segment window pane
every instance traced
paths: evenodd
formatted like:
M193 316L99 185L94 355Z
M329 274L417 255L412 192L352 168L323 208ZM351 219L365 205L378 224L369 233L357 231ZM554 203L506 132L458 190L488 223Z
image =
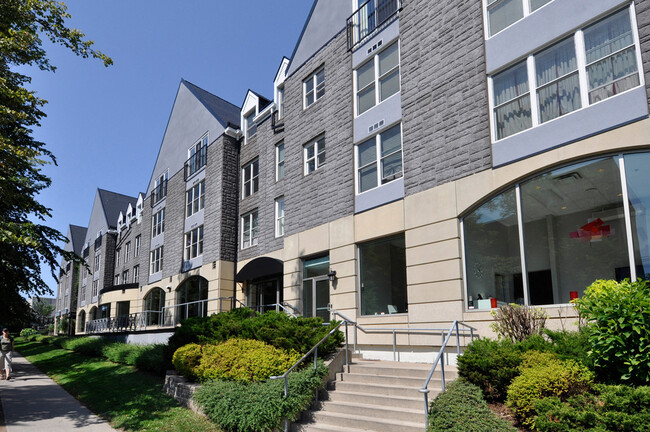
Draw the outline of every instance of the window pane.
M644 153L642 154L633 154L624 156L631 218L631 227L634 250L637 278L642 278L647 280L650 276L650 212L647 210L650 209L650 171L647 170L650 165L650 153Z
M465 253L469 307L482 308L489 308L489 302L479 302L492 298L496 298L498 302L509 303L523 303L523 288L521 276L521 265L515 192L513 188L495 197L464 218Z
M495 117L497 133L497 139L501 139L523 130L532 127L532 123L530 103L530 97L528 95L500 107L495 110Z
M581 107L581 102L579 80L578 72L538 90L538 98L540 122L542 123L578 109Z
M367 63L359 68L357 71L357 89L360 90L373 82L375 78L374 73L374 61L372 60Z
M399 91L399 84L400 86L399 77L399 68L392 73L385 77L380 80L380 102L386 99Z
M575 52L575 48L573 38L569 38L545 50L535 56L536 71L537 77L537 86L539 87L565 75L577 70L577 64Z
M312 280L307 280L303 282L303 293L302 297L303 307L303 316L308 317L313 317L313 290L312 286L313 282Z
M375 138L371 139L358 145L358 155L359 161L358 166L362 167L372 162L376 161L376 155Z
M488 8L489 34L493 35L515 22L523 17L523 4L522 0L503 0L499 2L493 2Z
M311 145L306 148L307 150L307 158L310 159L314 157L315 152L314 145Z
M398 65L399 61L398 44L394 43L383 51L378 55L379 63L379 77L385 74Z
M361 315L375 315L407 312L408 301L407 296L406 273L405 242L403 234L396 236L359 244L360 264L361 298Z
M402 169L402 157L401 152L397 152L392 155L387 157L382 160L382 183L393 180L395 178L401 177Z
M278 161L284 161L284 145L282 144L280 145L278 145Z
M313 78L310 78L305 81L305 92L308 94L313 92L314 88L314 83Z
M359 192L363 192L376 187L378 182L377 177L377 168L376 164L372 164L374 165L359 170Z
M375 105L375 89L373 85L362 91L358 93L358 114L361 114L371 108Z
M329 256L321 257L303 260L303 278L310 278L314 277L327 275L329 268Z
M639 80L636 63L636 52L634 47L630 48L591 65L587 67L590 89L589 98L591 103L597 102L639 85Z
M381 155L384 156L392 153L396 151L401 148L401 142L400 125L396 125L385 132L381 134Z
M529 92L526 62L524 61L498 74L493 77L494 105L500 105L508 101L516 98Z
M536 10L537 9L550 2L552 0L531 0L530 3L530 8L531 12Z
M306 97L306 105L308 106L312 104L313 104L314 100L314 94L312 93L308 93Z
M322 69L316 74L316 78L317 86L319 86L324 83L325 75L324 69Z
M588 64L608 56L615 52L627 47L633 45L633 39L629 17L629 10L626 8L603 20L592 25L584 30L584 37L587 60Z
M522 203L522 216L524 224L525 254L527 267L530 304L534 305L568 303L571 291L577 291L580 296L584 289L597 279L615 279L624 271L629 272L625 224L619 170L616 162L612 157L573 165L543 174L521 185Z

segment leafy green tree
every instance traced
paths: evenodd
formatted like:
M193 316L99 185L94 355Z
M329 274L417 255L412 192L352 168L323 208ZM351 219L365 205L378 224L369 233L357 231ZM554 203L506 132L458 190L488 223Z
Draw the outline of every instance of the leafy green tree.
M38 193L48 187L52 181L42 171L43 164L57 163L53 154L46 149L45 143L34 140L32 130L46 114L41 110L47 102L25 87L31 82L31 78L18 70L24 71L26 67L36 67L45 71L54 71L55 67L49 62L41 37L46 37L55 44L60 44L83 58L91 57L98 58L107 66L112 64L112 59L92 48L93 42L84 39L84 33L66 26L66 21L70 16L65 5L51 0L1 0L0 5L0 271L0 299L15 298L15 294L35 295L52 294L42 278L40 266L43 262L51 271L54 278L59 267L57 260L59 253L67 260L80 261L72 254L64 251L58 245L67 239L61 232L44 224L51 215L51 210L38 201ZM7 309L1 312L14 314L25 308Z
M32 304L32 309L35 320L39 325L47 322L55 308L55 306L47 303L39 298L35 298Z

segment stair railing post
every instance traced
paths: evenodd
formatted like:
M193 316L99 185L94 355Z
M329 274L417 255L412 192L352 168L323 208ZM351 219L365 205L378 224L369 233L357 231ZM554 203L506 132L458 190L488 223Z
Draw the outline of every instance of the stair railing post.
M442 388L442 392L445 392L446 388L445 383L445 372L444 363L445 365L444 356L444 351L443 354L440 358L441 364L441 376Z
M346 319L345 324L345 339L346 343L345 354L346 364L348 373L350 372L349 351L348 329L348 322ZM355 334L355 349L356 347L356 332Z
M424 397L425 418L425 429L428 428L428 419L429 415L428 404L428 397L429 389L427 388L425 389L421 389L420 392L422 392Z
M457 348L457 356L460 356L460 343L459 328L458 321L455 321L456 338Z

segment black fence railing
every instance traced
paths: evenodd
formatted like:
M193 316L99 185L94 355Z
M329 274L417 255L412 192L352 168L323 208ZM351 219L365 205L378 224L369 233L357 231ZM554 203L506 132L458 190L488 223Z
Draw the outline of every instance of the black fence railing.
M167 191L167 180L162 181L164 182L159 183L157 187L152 191L151 196L151 205L152 207L166 197Z
M376 32L402 9L402 0L369 0L358 8L347 20L347 40L348 50L353 50L361 43Z
M184 179L186 180L206 165L207 161L207 146L204 145L193 155L185 162L184 167Z

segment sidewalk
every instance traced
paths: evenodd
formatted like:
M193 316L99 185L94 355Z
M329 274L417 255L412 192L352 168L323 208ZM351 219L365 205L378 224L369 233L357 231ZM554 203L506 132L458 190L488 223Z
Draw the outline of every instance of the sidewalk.
M8 381L0 380L0 399L4 416L4 427L0 421L0 432L44 432L74 431L93 432L106 432L115 431L109 424L91 412L52 380L16 352L14 356L12 380Z

